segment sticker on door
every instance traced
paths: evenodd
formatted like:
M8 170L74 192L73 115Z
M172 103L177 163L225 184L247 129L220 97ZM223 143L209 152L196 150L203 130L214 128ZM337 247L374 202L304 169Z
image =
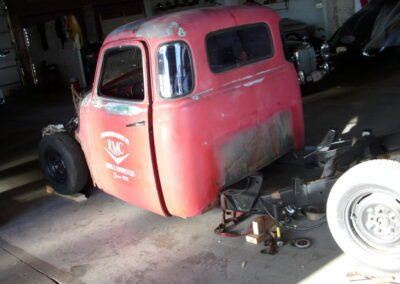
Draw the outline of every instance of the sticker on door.
M113 179L119 179L125 181L129 181L129 177L135 177L134 171L120 166L131 154L126 150L129 149L130 142L129 139L122 135L116 132L110 131L105 132L101 133L101 139L103 139L105 144L104 150L108 155L111 159L112 162L106 162L105 167L113 172Z

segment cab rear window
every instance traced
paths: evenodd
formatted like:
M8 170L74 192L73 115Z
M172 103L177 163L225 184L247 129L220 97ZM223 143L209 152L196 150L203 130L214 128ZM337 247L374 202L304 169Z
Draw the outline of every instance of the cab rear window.
M187 95L192 92L194 85L194 77L191 54L188 45L181 41L164 44L158 50L158 80L160 95L164 98L178 98Z
M273 45L270 31L267 25L263 23L255 24L231 28L214 32L209 34L206 39L207 52L209 64L211 69L214 73L218 73L236 68L259 61L267 59L273 56Z

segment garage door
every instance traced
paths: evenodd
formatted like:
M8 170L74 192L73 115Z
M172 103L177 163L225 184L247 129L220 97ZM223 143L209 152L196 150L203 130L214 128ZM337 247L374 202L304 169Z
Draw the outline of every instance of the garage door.
M21 82L19 70L15 48L15 46L12 40L8 23L7 16L4 11L0 11L0 88L6 96L10 90L20 86Z

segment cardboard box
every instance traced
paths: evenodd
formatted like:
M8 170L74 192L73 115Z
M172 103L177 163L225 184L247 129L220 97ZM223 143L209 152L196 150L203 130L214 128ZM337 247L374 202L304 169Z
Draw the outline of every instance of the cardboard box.
M269 231L270 232L274 230L275 230L276 226L275 221L269 216L258 216L260 217L256 217L252 222L253 235L254 234L258 234L258 235Z
M256 245L264 241L265 237L265 233L258 235L254 234L250 234L246 235L246 242L251 243Z

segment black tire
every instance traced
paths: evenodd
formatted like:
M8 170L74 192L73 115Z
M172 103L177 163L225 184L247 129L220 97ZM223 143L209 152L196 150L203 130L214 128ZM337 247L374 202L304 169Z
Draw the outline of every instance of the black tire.
M69 195L77 193L83 190L88 183L89 175L89 171L81 147L75 139L66 133L55 133L57 134L43 136L39 146L39 158L42 170L48 182L54 189L58 193L66 195Z
M366 265L385 271L400 272L400 162L388 160L371 160L355 166L341 176L332 189L329 196L327 206L327 219L330 230L336 242L343 251Z

